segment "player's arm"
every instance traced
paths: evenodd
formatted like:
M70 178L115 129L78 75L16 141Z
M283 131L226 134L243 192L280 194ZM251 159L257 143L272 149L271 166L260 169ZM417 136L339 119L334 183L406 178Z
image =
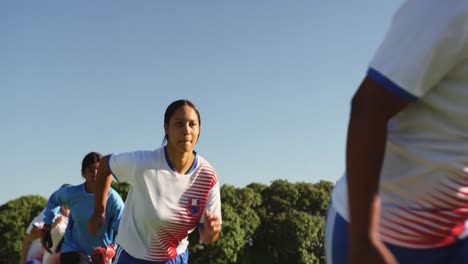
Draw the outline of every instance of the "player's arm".
M218 240L221 229L220 217L216 215L212 214L211 214L206 210L204 213L204 221L203 225L199 230L200 240L201 240L203 244L208 244L216 242Z
M104 224L106 206L108 194L112 181L112 176L111 171L108 164L110 156L111 155L107 155L102 158L99 165L96 178L96 184L94 206L94 210L92 215L88 222L88 230L92 235L97 235L99 230Z
M60 210L60 206L66 203L67 199L67 188L60 188L53 193L49 198L45 209L44 210L44 216L45 216L43 221L44 223L42 227L40 240L42 245L44 249L50 253L52 253L50 249L53 247L53 242L51 234L51 229L53 222Z
M379 214L378 190L380 173L383 161L387 135L387 122L406 106L407 102L401 98L392 94L381 85L370 78L366 77L353 97L351 104L351 110L348 130L346 150L346 165L350 213L350 263L358 263L353 261L353 256L364 256L372 253L371 248L382 247L379 251L382 255L375 254L369 258L375 262L359 262L362 263L387 263L382 261L385 257L385 248L382 243L377 237L377 221ZM392 259L391 254L387 259Z
M29 241L32 241L36 239L41 237L41 235L42 229L37 227L33 227L30 232L28 238L29 236Z
M201 221L199 224L199 231L200 239L202 243L207 244L213 243L217 241L220 235L222 222L221 198L220 191L219 182L215 173L212 178L213 182L213 185L208 194L208 197Z
M25 235L22 242L22 249L21 260L20 264L25 264L28 252L30 247L31 241L30 237L29 239L29 234L25 234Z

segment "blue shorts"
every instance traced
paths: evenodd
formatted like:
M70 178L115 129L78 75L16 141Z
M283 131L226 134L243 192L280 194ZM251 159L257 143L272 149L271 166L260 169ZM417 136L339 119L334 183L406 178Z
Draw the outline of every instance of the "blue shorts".
M171 260L159 262L157 261L151 261L140 259L135 258L130 255L121 247L117 250L115 258L113 264L188 264L188 250L187 250L183 253L180 254L175 258Z
M461 264L468 263L468 237L451 245L443 247L427 249L413 249L400 247L388 244L385 244L395 256L399 264ZM327 214L325 236L325 247L327 264L346 264L348 255L348 222L337 212L331 203Z

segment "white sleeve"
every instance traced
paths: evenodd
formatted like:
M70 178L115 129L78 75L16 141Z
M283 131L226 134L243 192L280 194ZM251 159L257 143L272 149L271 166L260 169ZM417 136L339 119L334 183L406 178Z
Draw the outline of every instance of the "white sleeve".
M370 64L370 70L375 72L391 82L397 87L417 97L421 97L437 84L452 69L462 60L466 59L468 32L468 15L466 2L458 1L419 0L405 2L393 18L392 24L376 54Z
M33 223L30 223L30 224L26 230L25 234L26 232L26 235L29 235L33 227Z
M135 175L136 166L137 158L136 152L126 152L124 153L115 153L110 156L109 161L109 167L112 173L119 182L127 182L131 183Z
M30 234L31 231L33 227L40 228L42 228L44 224L44 220L45 216L44 214L44 210L32 220L26 231L26 234Z
M205 208L211 215L215 215L219 216L220 223L222 223L221 206L221 202L220 191L219 180L210 190L208 196L207 202ZM200 220L200 224L204 222L204 217L202 213L202 216Z

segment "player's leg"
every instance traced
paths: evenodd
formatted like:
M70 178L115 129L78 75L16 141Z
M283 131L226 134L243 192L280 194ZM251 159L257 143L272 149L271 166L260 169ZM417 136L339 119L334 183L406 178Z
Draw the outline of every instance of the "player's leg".
M60 254L60 263L73 264L91 264L91 263L90 259L86 256L80 253L76 252L66 252Z

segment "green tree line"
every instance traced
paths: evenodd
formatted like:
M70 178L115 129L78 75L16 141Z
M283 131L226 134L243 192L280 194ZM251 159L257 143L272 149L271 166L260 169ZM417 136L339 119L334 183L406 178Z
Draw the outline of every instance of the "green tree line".
M189 264L227 264L234 263L247 264L252 263L259 264L263 263L276 264L288 263L307 264L325 264L324 241L325 216L328 205L333 184L327 181L321 181L317 183L292 183L285 180L277 180L268 185L253 183L243 188L239 188L229 185L222 185L221 190L223 224L220 238L216 243L209 245L203 245L199 243L198 232L193 232L189 237ZM47 200L43 196L29 195L8 202L0 207L0 231L2 235L0 242L0 263L17 264L20 260L20 255L23 236L28 225L32 220L45 207ZM113 182L112 186L125 200L129 189L129 184Z

